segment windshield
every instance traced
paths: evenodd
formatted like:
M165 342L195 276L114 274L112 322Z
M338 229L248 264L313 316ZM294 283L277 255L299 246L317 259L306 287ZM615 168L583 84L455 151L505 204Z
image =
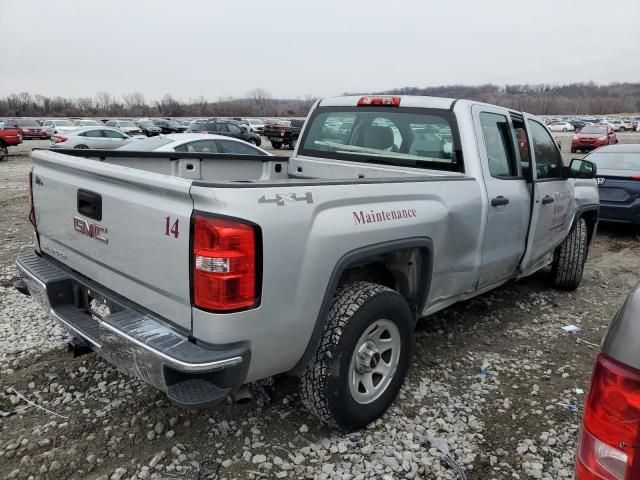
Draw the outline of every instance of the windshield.
M640 152L595 152L587 156L588 160L593 162L597 165L598 169L625 170L633 170L640 171Z
M606 127L589 126L585 126L580 132L582 134L602 134L602 135L606 134Z
M135 126L132 122L128 121L120 121L119 123L121 127L135 127Z
M158 148L168 144L174 142L174 140L164 137L160 137L156 136L145 139L134 141L128 144L118 148L118 150L137 151L152 151Z
M172 120L168 120L167 122L170 127L179 127L182 125L177 122L178 121Z
M153 122L149 121L140 121L142 122L138 122L139 127L140 126L147 127L154 127L156 126Z
M40 125L37 121L30 119L17 119L15 123L19 126L39 127L40 127Z
M82 120L81 123L84 126L102 126L99 122L92 120Z
M259 125L263 123L261 120L255 119L250 119L248 120L249 124L254 125Z
M302 155L372 163L381 163L419 168L435 169L453 171L463 171L462 155L457 138L454 115L449 110L408 108L401 109L389 107L326 107L317 109L310 120L299 151Z
M57 126L75 126L71 121L67 120L55 120L54 123Z

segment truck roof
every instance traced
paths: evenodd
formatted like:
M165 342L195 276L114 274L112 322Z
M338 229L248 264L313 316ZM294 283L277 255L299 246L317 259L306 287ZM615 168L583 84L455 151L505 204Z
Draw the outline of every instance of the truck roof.
M423 96L397 95L354 95L352 96L330 97L322 99L318 106L325 107L330 107L334 106L338 107L353 106L357 106L360 99L364 96L378 97L379 96L391 96L400 98L400 107L406 107L429 108L450 109L455 101L455 99L437 97Z

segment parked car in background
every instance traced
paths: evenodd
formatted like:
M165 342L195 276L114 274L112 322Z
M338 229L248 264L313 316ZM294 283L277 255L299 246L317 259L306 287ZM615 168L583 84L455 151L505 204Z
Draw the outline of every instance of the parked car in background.
M19 130L15 128L11 127L5 127L4 121L0 120L0 161L6 160L8 157L8 146L15 146L21 144L23 140L23 138Z
M103 123L98 121L99 120L87 119L79 119L74 121L75 125L78 127L99 126L104 126L104 124Z
M114 120L110 120L105 123L106 126L118 129L119 130L128 135L137 135L142 134L142 130L135 124L129 120L122 120L116 119Z
M604 221L627 223L640 227L640 144L619 144L602 147L594 151L585 157L597 166L597 178L600 200L600 219Z
M577 132L579 132L583 127L587 125L591 125L593 123L590 123L578 120L572 120L568 122L574 127L574 131Z
M262 134L264 130L265 126L264 122L262 120L253 118L248 118L250 119L245 119L245 121L248 125L250 131L255 133Z
M640 335L640 284L631 291L624 303L611 322L602 344L602 349L596 360L588 395L584 404L581 433L577 450L575 480L635 480L640 478L640 450L637 445L640 434L640 351L637 346Z
M282 120L266 125L263 133L269 140L273 148L279 149L283 146L287 146L291 149L295 149L301 131L304 124L304 120L293 119L289 120Z
M45 120L42 126L46 129L48 134L51 135L58 133L64 133L79 128L71 120L65 119L49 119Z
M247 128L242 126L237 122L233 120L217 119L211 119L205 123L193 124L190 126L188 131L191 133L211 133L236 138L260 147L262 141L260 135L253 132L249 132Z
M611 127L607 125L592 125L590 126L586 126L579 132L573 135L571 143L571 153L575 153L579 151L588 151L607 145L617 144L618 142L617 136Z
M628 131L634 131L635 129L635 124L633 119L629 118L622 118L620 126L619 131L623 132Z
M50 148L98 149L112 150L136 140L117 129L104 126L102 127L83 127L64 134L55 134L51 136Z
M553 122L548 125L549 130L555 132L563 132L574 131L574 126L569 122Z
M178 133L182 133L186 131L187 127L181 124L174 120L168 119L152 119L151 121L157 126L161 128L163 134Z
M35 138L46 139L50 137L50 135L44 127L39 124L36 120L25 118L13 118L5 120L5 128L14 128L18 130L24 139L33 139Z
M162 133L162 128L156 125L150 120L139 120L136 124L143 134L149 137L158 135Z
M184 133L180 134L174 134L164 135L160 137L144 139L133 142L119 148L119 150L169 152L174 151L178 152L199 153L220 153L254 155L271 155L267 151L241 140L220 135L203 135L200 133Z

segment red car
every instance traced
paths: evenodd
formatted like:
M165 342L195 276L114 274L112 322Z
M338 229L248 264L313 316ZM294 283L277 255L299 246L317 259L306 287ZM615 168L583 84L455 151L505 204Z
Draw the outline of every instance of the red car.
M14 128L19 131L24 139L32 138L49 139L50 135L45 128L40 125L36 120L25 118L14 119L5 120L5 128Z
M22 136L20 132L16 129L12 128L8 128L5 126L4 128L0 128L0 161L6 159L8 155L7 147L12 146L19 145L22 141Z
M613 128L607 125L587 125L572 137L571 148L571 153L575 153L579 151L589 151L605 145L617 144L618 140Z

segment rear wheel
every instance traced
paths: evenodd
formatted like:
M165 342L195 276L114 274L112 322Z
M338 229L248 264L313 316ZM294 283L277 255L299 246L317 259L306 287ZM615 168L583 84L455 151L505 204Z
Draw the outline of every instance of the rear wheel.
M301 375L298 383L301 398L306 407L324 423L348 431L363 427L383 414L394 400L403 382L409 367L413 325L413 316L404 298L395 291L381 285L362 281L344 285L337 291L317 350Z
M294 150L296 148L297 142L297 138L291 141L289 145L290 149Z
M80 144L81 145L77 145L73 148L76 149L86 149L90 148L86 145Z
M562 130L562 132L567 132L567 128L565 127L563 127Z
M273 142L271 142L272 147L275 149L280 149L282 145L281 143Z
M626 130L626 128L622 126L621 126L619 130L621 132L625 132Z
M565 290L574 290L580 285L587 254L587 227L584 218L578 218L569 234L563 242L556 250L552 267L552 274L554 287Z
M8 159L8 150L6 146L4 144L0 144L0 161L3 161Z

